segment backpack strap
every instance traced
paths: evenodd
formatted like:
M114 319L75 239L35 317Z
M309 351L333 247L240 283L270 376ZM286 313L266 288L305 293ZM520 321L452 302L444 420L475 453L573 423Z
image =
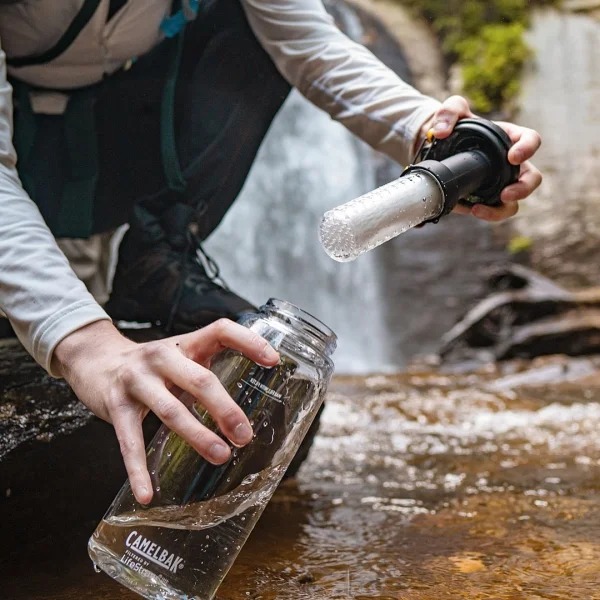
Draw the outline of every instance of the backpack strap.
M173 191L183 193L187 188L187 183L182 171L177 152L174 126L175 116L175 101L177 82L185 38L185 29L187 24L198 16L199 8L199 0L174 0L172 7L171 16L164 19L160 27L167 39L178 38L172 41L172 54L171 63L164 86L161 107L161 149L163 168L168 188Z
M54 46L42 53L36 56L32 56L9 58L6 61L9 66L17 68L22 67L44 64L51 62L65 52L72 44L94 15L102 0L84 0L82 7L65 32Z

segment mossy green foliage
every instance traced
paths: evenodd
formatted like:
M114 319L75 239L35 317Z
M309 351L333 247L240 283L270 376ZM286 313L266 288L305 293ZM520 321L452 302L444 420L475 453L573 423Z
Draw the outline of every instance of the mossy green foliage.
M507 248L512 255L530 251L533 246L533 241L530 237L526 236L516 236L511 238L509 242Z
M503 108L511 104L519 93L521 72L530 52L523 35L528 23L528 11L531 3L526 0L399 0L430 21L441 40L444 53L450 63L458 63L462 68L464 84L463 93L468 96L475 110L486 113Z
M531 53L523 40L524 26L518 22L507 25L501 24L492 24L484 26L477 37L468 37L457 44L458 57L462 67L465 94L469 96L475 109L486 113L509 104L520 92L520 75L525 62Z

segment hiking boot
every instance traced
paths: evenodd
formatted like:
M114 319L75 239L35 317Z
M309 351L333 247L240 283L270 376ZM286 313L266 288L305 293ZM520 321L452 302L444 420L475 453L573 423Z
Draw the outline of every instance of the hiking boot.
M221 318L236 320L246 313L257 311L254 306L231 291L220 277L217 265L202 249L201 245L194 238L194 223L188 227L187 239L182 235L183 243L174 243L166 237L150 246L140 245L135 233L126 233L119 250L119 257L110 298L105 308L113 320L159 323L167 333L186 333L207 325Z

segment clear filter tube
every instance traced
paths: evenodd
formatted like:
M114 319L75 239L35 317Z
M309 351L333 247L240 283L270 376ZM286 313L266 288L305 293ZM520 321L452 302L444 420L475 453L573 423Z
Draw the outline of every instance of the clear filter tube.
M418 172L407 175L325 213L320 225L319 231L321 244L330 257L340 262L352 261L362 254L382 244L396 236L425 221L440 216L444 207L444 195L440 186L434 177L424 172Z

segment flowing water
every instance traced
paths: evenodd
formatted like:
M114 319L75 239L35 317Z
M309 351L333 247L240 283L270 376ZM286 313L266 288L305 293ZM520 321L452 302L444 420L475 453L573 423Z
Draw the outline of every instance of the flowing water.
M513 363L472 373L450 374L422 369L399 375L337 378L332 385L323 417L322 432L298 478L281 485L217 594L221 600L397 599L600 600L600 382L596 374L600 360L545 359L529 364ZM91 568L84 541L70 552L62 547L44 561L37 557L35 570L28 561L12 566L12 575L2 578L3 598L15 600L134 600L137 596Z

